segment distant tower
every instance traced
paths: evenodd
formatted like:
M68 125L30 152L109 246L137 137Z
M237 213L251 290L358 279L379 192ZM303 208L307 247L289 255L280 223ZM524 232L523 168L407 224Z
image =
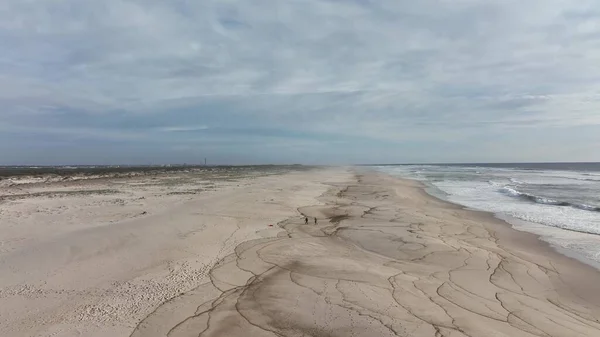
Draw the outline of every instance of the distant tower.
M208 159L204 158L204 166L207 166L207 160Z

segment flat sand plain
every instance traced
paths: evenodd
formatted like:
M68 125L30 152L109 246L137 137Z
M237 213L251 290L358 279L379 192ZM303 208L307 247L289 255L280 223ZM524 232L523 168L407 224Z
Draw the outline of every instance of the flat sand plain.
M276 223L299 214L297 207L313 203L329 186L322 184L338 174L342 180L350 176L346 171L264 168L228 169L224 168L197 172L170 172L159 174L110 177L44 177L4 179L0 184L0 336L12 337L29 336L129 336L140 321L163 303L210 281L209 271L223 258L234 252L234 248L242 242L259 238L276 236L280 230Z

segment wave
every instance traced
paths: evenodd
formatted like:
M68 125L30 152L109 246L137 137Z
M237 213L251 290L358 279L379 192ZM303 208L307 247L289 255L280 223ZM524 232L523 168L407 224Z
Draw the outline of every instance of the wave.
M600 183L600 176L595 176L599 178L596 179L592 178L577 177L562 175L543 175L539 177L557 179L561 179L575 181L592 182L596 183ZM510 182L514 184L521 185L529 183L530 182L526 182L510 177L512 178L508 178ZM530 183L536 185L538 184L536 183Z
M488 180L487 182L489 185L497 187L502 186L506 183L505 182L501 182L492 180Z
M571 207L587 211L600 212L600 207L584 204L574 203L570 202L551 199L522 192L508 186L504 186L500 191L512 197L520 198L535 203L547 205L567 207Z
M509 178L510 181L515 184L525 184L525 183L514 178Z
M597 183L600 182L600 179L586 178L569 177L563 176L550 176L548 177L555 178L559 178L563 179L580 181L595 182Z

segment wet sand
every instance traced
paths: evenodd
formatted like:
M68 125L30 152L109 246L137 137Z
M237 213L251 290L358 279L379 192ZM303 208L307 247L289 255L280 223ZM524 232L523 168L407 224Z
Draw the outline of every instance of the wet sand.
M429 336L433 337L486 336L600 336L600 273L595 269L557 253L534 235L513 230L505 223L486 213L469 211L429 196L418 182L402 180L378 173L340 169L330 169L259 179L252 185L236 191L226 191L204 199L195 199L168 214L173 224L179 223L183 211L189 231L197 220L207 225L190 234L194 239L175 241L169 237L151 242L162 246L171 243L169 269L161 259L126 260L136 273L114 272L110 274L137 278L86 299L94 303L93 310L107 310L136 294L135 300L156 305L136 309L135 324L130 327L124 323L111 331L107 326L119 321L108 315L108 323L91 320L96 311L87 311L89 320L62 326L70 333L74 327L86 328L93 324L103 325L94 336L171 337L196 336ZM144 297L144 291L154 294L159 282L162 290L173 284L180 285L162 297ZM165 234L157 218L150 227L156 230L142 239ZM260 222L283 217L273 228L261 231ZM182 275L194 275L193 280L182 285L174 281ZM188 255L177 256L172 252L184 242ZM147 272L151 261L157 264L155 273ZM94 263L105 254L98 251ZM162 253L144 246L147 252ZM304 215L312 219L304 225ZM117 266L122 262L110 260Z
M279 223L284 230L277 237L246 242L236 247L235 252L210 270L210 282L163 305L141 322L131 336L430 336L434 337L447 336L600 336L599 307L600 274L594 269L556 253L533 235L512 230L507 225L487 214L465 210L427 195L419 184L374 173L362 173L354 183L338 183L318 199L326 205L301 207L301 214L319 218L319 225L305 225L301 216Z

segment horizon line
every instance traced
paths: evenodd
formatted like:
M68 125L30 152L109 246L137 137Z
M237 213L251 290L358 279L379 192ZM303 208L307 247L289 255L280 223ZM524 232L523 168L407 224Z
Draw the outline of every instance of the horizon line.
M4 165L0 164L0 168L21 167L30 168L41 167L39 168L60 167L114 167L118 166L127 167L167 167L171 166L190 167L202 167L237 166L290 166L294 165L307 166L389 166L412 165L497 165L520 164L600 164L600 161L549 161L527 162L516 162L508 161L506 162L443 162L425 163L421 162L403 163L372 163L368 164L364 163L360 164L312 164L290 163L268 164L270 163L254 164L198 164L178 163L156 164L60 164L56 165L40 164L14 164Z

